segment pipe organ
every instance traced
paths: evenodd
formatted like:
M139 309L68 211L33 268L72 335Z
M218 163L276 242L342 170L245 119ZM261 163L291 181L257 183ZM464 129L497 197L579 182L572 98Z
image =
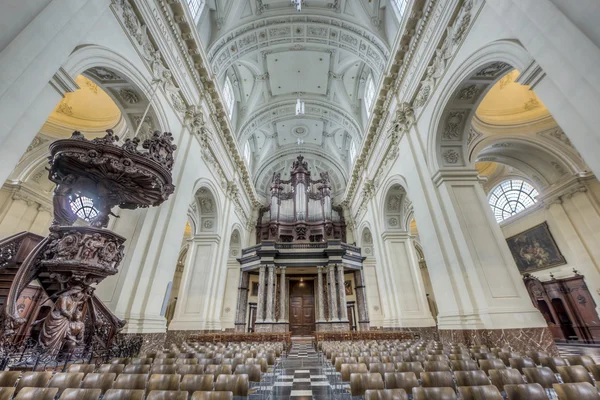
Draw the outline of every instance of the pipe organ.
M275 173L271 181L269 205L260 209L257 224L257 242L268 240L284 242L300 241L319 242L333 239L346 240L346 227L341 206L334 206L331 197L331 186L328 172L321 172L319 179L313 180L306 161L300 154L293 163L289 180L283 180L280 173Z

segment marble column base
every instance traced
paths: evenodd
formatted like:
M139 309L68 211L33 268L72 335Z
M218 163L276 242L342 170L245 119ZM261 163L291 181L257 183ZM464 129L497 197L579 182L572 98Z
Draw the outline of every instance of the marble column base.
M166 337L168 333L164 332L162 333L123 333L119 334L119 337L124 340L129 340L135 338L142 337L142 344L140 350L140 354L157 352L158 351L162 351L165 346Z
M285 322L261 322L263 323L255 322L255 332L289 332L289 323Z
M362 331L366 331L370 330L370 321L359 321L358 324L359 330Z
M546 352L553 356L558 356L558 351L551 332L548 328L521 328L519 329L490 329L468 330L439 330L439 336L440 340L443 344L454 343L462 343L468 346L477 345L485 345L491 348L493 347L506 348L513 352L540 351Z
M236 323L235 326L235 332L242 332L240 333L246 332L246 325L245 323L239 324Z
M387 331L402 332L410 334L414 337L423 340L432 340L439 341L439 336L437 327L433 326L428 327L400 327L382 328L383 331Z

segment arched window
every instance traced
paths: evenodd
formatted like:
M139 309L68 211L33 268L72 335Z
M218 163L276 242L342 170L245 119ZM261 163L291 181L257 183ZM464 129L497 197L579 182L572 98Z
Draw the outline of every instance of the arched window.
M497 222L501 222L535 204L538 193L534 187L528 183L522 180L507 180L502 182L494 188L489 197L489 203L493 211Z
M363 99L365 104L367 115L369 117L371 113L371 109L375 95L375 88L374 84L373 77L374 76L370 75L369 76L366 83Z
M84 220L89 222L98 215L98 211L94 206L92 200L86 197L79 195L72 197L70 201L70 205L73 212L80 218Z
M191 13L195 21L198 19L203 7L202 7L204 3L204 0L187 0L187 3Z
M408 0L393 0L393 2L400 17L402 17L404 14L406 10L408 4Z
M230 77L226 77L224 85L224 93L223 93L225 105L229 118L231 118L233 113L235 98L233 87L229 78Z
M349 153L350 159L350 163L352 164L354 163L357 152L357 149L356 144L354 140L352 140L350 147Z

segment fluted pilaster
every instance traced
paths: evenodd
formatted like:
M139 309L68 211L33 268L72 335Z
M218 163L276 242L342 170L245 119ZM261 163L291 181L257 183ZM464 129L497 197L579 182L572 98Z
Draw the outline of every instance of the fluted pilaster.
M344 282L344 266L341 264L337 265L338 281L337 290L338 288L339 310L339 316L341 321L348 321L347 305L346 298L346 294Z
M262 265L259 269L259 286L258 297L257 312L257 316L256 320L261 322L265 320L265 316L266 284L266 266Z

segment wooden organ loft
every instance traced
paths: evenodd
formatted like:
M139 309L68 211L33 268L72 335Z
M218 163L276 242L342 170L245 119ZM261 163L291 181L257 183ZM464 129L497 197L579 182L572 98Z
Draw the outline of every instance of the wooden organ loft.
M303 156L299 155L293 164L289 180L281 180L281 173L275 173L272 178L270 191L271 195L269 205L260 209L256 228L257 236L257 243L268 240L280 242L293 242L297 241L320 242L337 239L346 242L346 227L341 206L333 206L331 196L331 187L328 172L320 172L320 179L313 180L306 161Z

